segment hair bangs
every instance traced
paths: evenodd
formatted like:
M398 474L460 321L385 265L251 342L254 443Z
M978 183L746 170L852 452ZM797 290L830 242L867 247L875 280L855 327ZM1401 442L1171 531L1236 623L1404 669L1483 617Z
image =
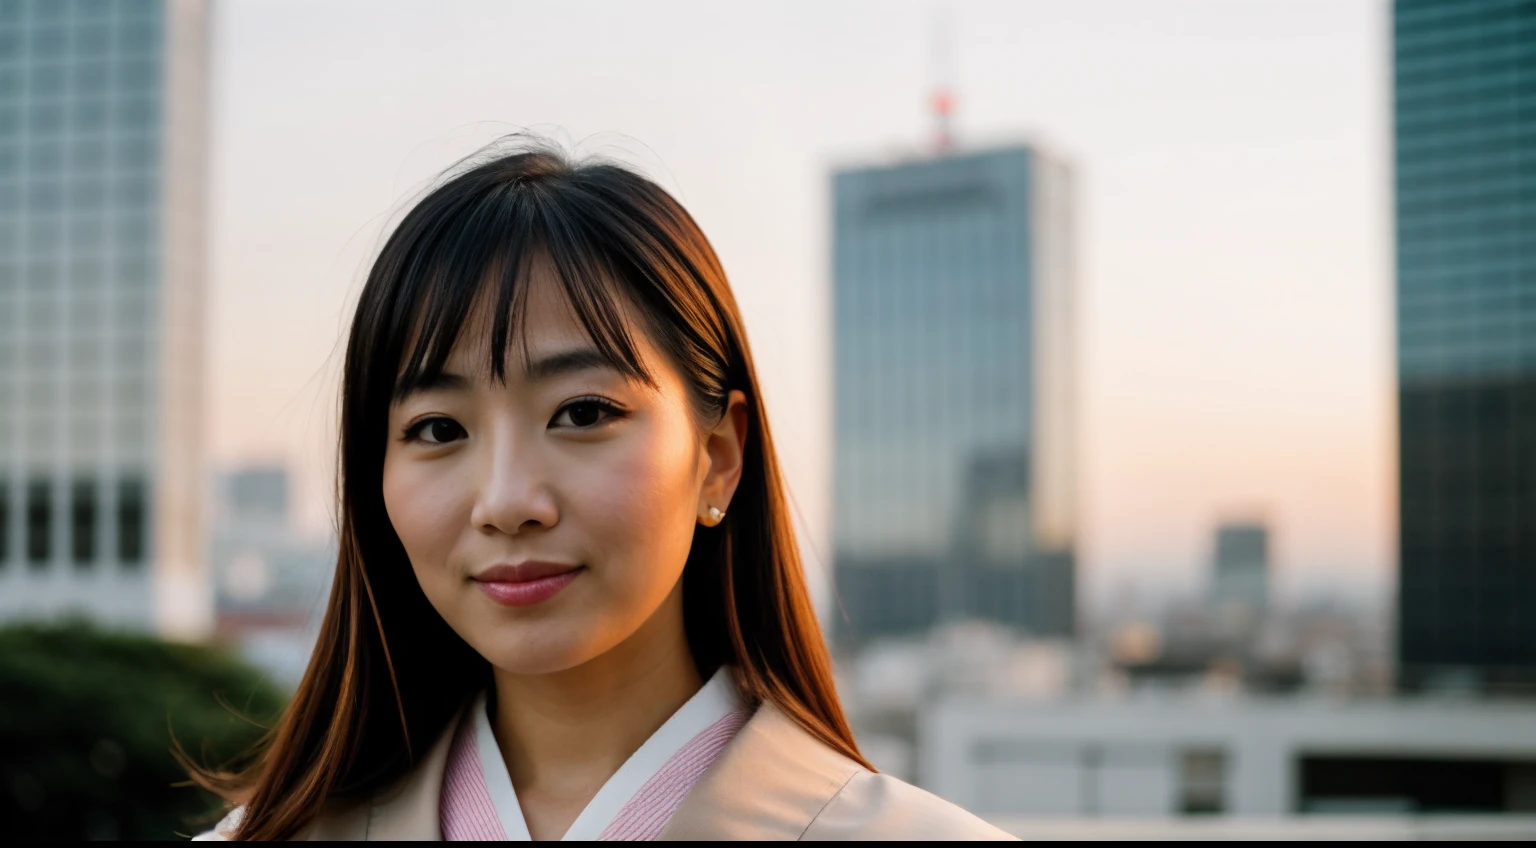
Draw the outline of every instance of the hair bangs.
M491 184L452 208L442 210L433 226L423 231L399 268L397 311L393 336L403 341L392 397L397 400L440 379L451 355L471 322L488 321L485 371L497 383L505 382L509 358L515 346L524 368L530 357L524 330L529 281L536 263L546 263L572 313L599 353L625 377L655 386L635 344L621 299L633 302L620 286L618 267L598 236L556 198L542 194L526 180L510 184Z

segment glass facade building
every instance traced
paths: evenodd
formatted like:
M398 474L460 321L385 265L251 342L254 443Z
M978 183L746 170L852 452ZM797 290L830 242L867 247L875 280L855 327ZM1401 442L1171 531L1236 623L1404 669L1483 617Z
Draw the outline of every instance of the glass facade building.
M834 175L834 537L840 637L846 641L922 632L939 621L973 618L996 620L1038 634L1068 635L1074 630L1073 293L1069 222L1070 177L1066 166L1032 147L1019 146L839 172Z
M1267 526L1261 523L1236 522L1219 525L1215 533L1210 602L1216 607L1233 606L1244 607L1256 615L1262 615L1266 611L1269 601L1269 535Z
M188 635L207 628L209 620L201 525L201 427L206 19L202 0L0 0L0 617L43 616L75 610L117 624Z
M1442 684L1525 687L1536 683L1536 3L1531 0L1398 0L1394 7L1394 108L1400 483L1399 678L1409 690Z

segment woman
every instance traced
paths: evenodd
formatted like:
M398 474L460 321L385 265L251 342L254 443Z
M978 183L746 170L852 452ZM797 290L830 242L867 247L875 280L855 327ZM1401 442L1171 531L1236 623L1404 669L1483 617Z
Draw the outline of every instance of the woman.
M614 164L570 164L558 154L536 148L487 160L446 181L409 212L377 257L357 306L346 355L340 451L340 554L319 643L291 704L249 771L200 777L238 807L207 838L316 839L995 838L1005 835L947 802L874 771L859 753L834 688L831 664L809 600L743 325L720 263L693 219L660 187Z

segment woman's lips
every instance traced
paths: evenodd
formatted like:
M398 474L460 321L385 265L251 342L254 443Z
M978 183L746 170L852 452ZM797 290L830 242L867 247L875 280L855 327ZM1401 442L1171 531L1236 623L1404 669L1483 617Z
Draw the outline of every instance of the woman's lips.
M496 565L473 577L476 584L491 600L499 604L518 607L534 605L553 597L574 580L582 572L582 567L543 562L531 561L512 565Z

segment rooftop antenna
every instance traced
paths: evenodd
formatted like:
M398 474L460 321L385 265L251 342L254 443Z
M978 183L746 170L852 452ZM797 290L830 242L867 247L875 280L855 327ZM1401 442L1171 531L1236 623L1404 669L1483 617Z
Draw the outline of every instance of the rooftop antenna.
M952 53L951 36L952 24L948 6L940 5L934 15L932 53L933 86L929 105L934 121L934 148L941 154L950 150L954 144L952 122L955 105L955 98L952 86Z

